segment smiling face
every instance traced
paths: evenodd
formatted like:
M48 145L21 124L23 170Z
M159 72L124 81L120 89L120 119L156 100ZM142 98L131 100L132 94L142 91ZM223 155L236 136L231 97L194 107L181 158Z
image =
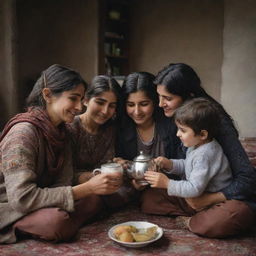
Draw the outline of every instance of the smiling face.
M148 123L151 123L153 119L154 106L153 101L149 98L147 96L145 92L141 91L136 91L138 92L130 93L129 95L126 102L126 110L129 117L138 125L144 125Z
M178 122L176 122L177 128L178 128L177 133L176 135L179 137L185 147L190 147L194 146L197 147L207 142L208 140L208 134L206 130L202 130L199 134L195 134L195 133L192 128L189 127Z
M166 86L164 85L158 85L157 88L157 92L159 96L159 105L162 109L163 108L165 116L170 117L172 117L174 113L175 110L179 107L180 107L183 102L183 101L182 97L178 96L179 95L172 94L166 90Z
M87 118L93 123L96 125L101 125L108 121L116 113L117 101L116 95L111 91L106 91L97 96L93 97L89 100L85 100L86 108L87 106L86 114Z
M43 93L44 98L46 102L46 109L51 120L55 126L59 125L61 122L65 122L69 123L73 121L76 114L77 116L82 109L82 101L84 97L85 90L84 86L81 84L72 89L72 90L65 91L58 95L52 95L50 89L46 88L44 88Z

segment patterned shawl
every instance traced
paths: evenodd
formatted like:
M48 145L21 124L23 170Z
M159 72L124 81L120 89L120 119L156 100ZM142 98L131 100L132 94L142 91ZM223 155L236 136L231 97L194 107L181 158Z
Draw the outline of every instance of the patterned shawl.
M62 124L57 127L54 126L49 117L47 113L44 109L37 107L30 107L27 112L18 114L11 119L9 121L6 125L0 137L0 142L14 125L21 122L28 122L32 124L37 127L38 132L41 133L46 143L46 154L48 171L52 174L56 174L63 167L64 157L64 149L66 141L66 129L65 124Z

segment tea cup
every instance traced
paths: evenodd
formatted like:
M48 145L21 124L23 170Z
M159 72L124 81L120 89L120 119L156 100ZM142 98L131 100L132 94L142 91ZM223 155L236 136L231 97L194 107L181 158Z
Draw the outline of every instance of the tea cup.
M102 167L94 169L93 171L93 175L96 175L102 173L115 173L123 175L123 169L121 164L115 163L107 163L102 165L100 166Z

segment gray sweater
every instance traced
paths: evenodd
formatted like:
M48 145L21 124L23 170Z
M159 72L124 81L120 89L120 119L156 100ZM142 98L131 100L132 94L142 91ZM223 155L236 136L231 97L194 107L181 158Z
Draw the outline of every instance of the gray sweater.
M173 174L180 176L183 180L170 180L168 186L168 195L173 196L177 196L186 198L191 197L196 197L200 195L204 192L217 192L219 191L231 183L232 177L232 173L227 159L223 152L221 147L216 140L210 142L202 145L197 148L192 147L188 148L186 155L186 159L173 160L173 169L167 172Z

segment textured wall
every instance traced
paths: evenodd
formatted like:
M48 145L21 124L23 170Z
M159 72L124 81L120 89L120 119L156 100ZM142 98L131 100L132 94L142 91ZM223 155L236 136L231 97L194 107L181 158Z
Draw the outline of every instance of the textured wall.
M222 55L223 9L223 1L201 0L191 0L187 1L175 0L134 0L131 19L131 71L148 71L155 73L164 66L171 62L184 62L194 67L202 79L203 85L210 94L218 100L220 97L221 75Z
M184 62L190 64L198 73L206 90L214 97L222 102L227 110L235 119L242 137L256 137L256 67L255 63L256 49L256 2L252 0L222 0L218 1L206 0L131 0L132 8L130 38L131 71L148 71L155 73L164 66L171 62ZM28 0L0 0L0 7L0 74L1 78L0 83L0 125L17 111L21 111L24 104L24 100L41 71L51 64L58 63L75 68L89 81L97 72L98 46L98 23L100 18L97 14L98 0L46 0L42 1ZM19 95L19 108L16 107L17 91Z
M224 39L224 55L222 71L223 80L221 94L221 100L228 112L233 116L242 137L256 137L256 2L252 0L225 0L225 16Z
M17 98L16 87L16 57L15 28L15 1L9 0L2 0L0 3L0 61L0 98L0 130L8 119L17 111L16 96Z
M30 91L35 79L37 79L41 71L50 65L56 63L68 66L75 69L80 72L86 81L90 81L97 71L97 38L98 34L97 29L98 24L97 7L97 1L85 0L46 0L42 1L26 0L17 0L17 26L19 42L18 47L19 86L20 104L24 104L24 99Z

